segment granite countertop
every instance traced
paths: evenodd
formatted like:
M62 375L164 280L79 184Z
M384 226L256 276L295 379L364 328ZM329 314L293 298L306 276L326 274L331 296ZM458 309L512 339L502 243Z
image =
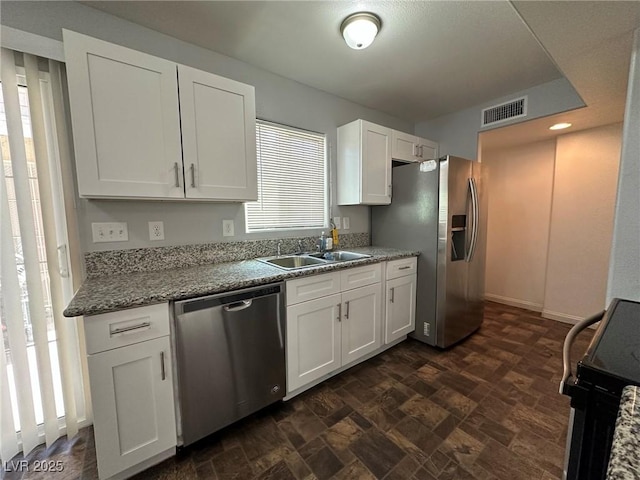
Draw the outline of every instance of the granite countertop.
M305 276L412 256L417 256L420 252L376 247L361 247L348 250L373 255L369 258L325 264L296 270L283 270L255 260L249 260L191 267L187 268L136 273L89 278L85 281L63 313L67 317L104 313L134 307L201 296L228 291Z
M640 387L628 386L623 389L614 435L607 473L607 480L640 480Z

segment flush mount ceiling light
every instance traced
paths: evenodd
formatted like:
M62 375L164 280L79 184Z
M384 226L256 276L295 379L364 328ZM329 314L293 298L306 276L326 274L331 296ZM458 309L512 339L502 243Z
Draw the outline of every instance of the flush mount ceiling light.
M371 13L363 12L359 12L349 16L341 23L341 32L347 44L350 48L358 50L366 48L372 43L381 27L381 22L379 17Z
M548 128L551 130L559 130L568 128L572 126L572 124L570 123L565 123L559 123L555 124Z

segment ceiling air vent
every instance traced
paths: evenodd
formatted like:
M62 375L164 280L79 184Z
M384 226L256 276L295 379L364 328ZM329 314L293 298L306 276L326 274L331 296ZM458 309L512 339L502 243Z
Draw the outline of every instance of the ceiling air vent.
M526 96L500 104L482 110L482 121L481 126L483 127L499 123L521 117L525 117L527 114L527 96Z

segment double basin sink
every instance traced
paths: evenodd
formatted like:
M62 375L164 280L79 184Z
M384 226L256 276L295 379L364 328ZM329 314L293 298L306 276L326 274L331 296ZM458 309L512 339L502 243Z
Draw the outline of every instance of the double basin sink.
M303 253L256 259L259 261L286 270L292 270L296 269L316 266L338 262L342 262L372 257L369 255L346 251L331 251L323 253Z

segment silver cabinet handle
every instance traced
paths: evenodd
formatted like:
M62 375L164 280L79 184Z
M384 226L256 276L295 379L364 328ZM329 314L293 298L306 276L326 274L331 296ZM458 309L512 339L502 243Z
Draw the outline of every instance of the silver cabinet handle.
M163 382L166 378L165 361L165 355L163 350L161 353L160 351L161 361L161 378Z
M398 268L398 270L405 270L411 268L411 266L409 265L405 266L403 266Z
M194 188L196 187L195 178L195 165L192 163L190 167L191 175L191 187Z
M240 311L250 307L252 304L252 300L250 299L251 300L246 300L239 302L234 303L227 305L224 306L223 309L228 312L231 312Z
M349 301L345 302L346 304L345 320L346 319L350 318L349 317L349 308L350 302Z
M393 303L394 303L394 292L395 288L393 287L392 287L390 292L391 294L390 302Z
M113 330L110 331L110 336L112 336L130 332L141 329L146 329L150 327L152 323L148 322L144 322L137 325L135 325L127 327L117 328Z
M412 146L413 146L413 156L419 156L419 145L414 143Z
M342 312L341 314L342 307L342 304L338 304L337 306L338 310L338 314L337 318L340 323L341 321Z
M180 187L179 176L179 167L177 162L174 163L175 182L175 187L178 188Z
M419 156L420 158L424 158L423 155L423 145L420 145L419 150Z

